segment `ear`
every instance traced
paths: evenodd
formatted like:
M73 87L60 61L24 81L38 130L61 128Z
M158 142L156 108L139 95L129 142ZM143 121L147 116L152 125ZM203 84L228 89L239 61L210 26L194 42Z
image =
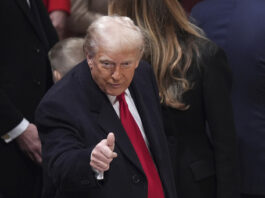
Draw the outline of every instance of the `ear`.
M57 70L53 70L53 78L55 83L59 81L62 77L62 76Z
M139 59L136 64L135 69L139 66L140 60L141 59Z
M87 58L87 62L91 70L93 67L93 59L87 55L86 60Z

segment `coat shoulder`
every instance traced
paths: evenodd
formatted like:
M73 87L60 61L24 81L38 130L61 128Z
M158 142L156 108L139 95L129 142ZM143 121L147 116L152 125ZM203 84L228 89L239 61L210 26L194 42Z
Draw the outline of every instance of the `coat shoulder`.
M227 60L225 52L222 48L218 47L215 43L208 39L197 39L195 42L197 43L198 49L197 58L196 62L199 68L203 70L208 69L211 65L215 65L214 62L221 60L226 62Z

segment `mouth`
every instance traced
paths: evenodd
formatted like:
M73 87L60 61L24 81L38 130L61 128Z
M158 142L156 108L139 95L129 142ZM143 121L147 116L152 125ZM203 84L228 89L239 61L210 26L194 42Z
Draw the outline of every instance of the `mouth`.
M111 84L109 85L113 88L118 88L122 85L120 84Z

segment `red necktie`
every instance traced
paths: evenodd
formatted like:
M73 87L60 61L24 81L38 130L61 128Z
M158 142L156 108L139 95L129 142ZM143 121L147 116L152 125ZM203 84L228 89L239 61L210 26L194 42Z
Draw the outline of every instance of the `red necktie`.
M120 118L123 126L132 144L140 162L147 178L148 184L148 198L164 198L163 188L161 182L160 177L158 173L150 153L144 140L140 130L138 126L130 112L124 96L124 93L120 94L122 95L117 96L118 102L119 100L120 110Z

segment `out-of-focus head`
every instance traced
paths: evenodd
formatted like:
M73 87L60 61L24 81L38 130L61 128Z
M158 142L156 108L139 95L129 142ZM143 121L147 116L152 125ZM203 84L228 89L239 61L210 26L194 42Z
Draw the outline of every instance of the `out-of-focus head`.
M49 58L53 72L53 77L55 83L59 80L76 65L85 59L85 55L83 51L84 39L82 38L69 38L64 40L60 41L56 44L54 46L49 52Z
M98 19L89 26L85 40L84 49L87 58L88 64L91 70L92 77L102 91L109 95L117 96L126 90L129 86L133 78L135 70L138 66L144 50L144 37L141 31L130 18L117 16L103 16Z

